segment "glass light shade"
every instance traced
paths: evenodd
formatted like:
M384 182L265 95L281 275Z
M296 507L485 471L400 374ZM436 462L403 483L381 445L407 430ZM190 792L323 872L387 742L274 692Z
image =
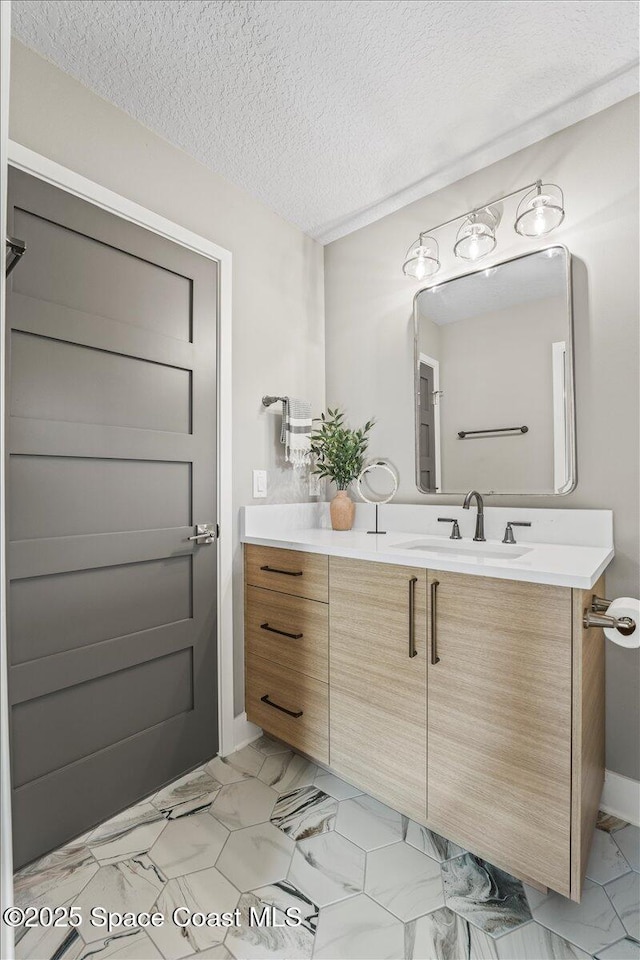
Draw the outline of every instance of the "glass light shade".
M476 261L492 252L496 245L495 228L495 218L488 209L471 214L463 223L459 230L456 242L454 246L454 253L458 258L470 261Z
M562 223L565 214L562 190L554 184L539 184L525 196L519 204L514 227L519 234L528 237L538 237L548 234Z
M440 268L438 243L434 238L421 235L416 246L409 251L403 266L403 273L407 276L420 281L435 274Z

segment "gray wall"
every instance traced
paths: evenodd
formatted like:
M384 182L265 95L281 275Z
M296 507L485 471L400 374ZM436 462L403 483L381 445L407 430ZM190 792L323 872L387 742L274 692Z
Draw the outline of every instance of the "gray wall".
M277 418L260 407L262 394L284 394L309 398L316 413L324 405L323 249L299 230L236 187L151 132L14 39L11 66L10 137L16 141L133 200L230 250L233 255L233 508L252 502L251 469L267 468L271 500L294 501L306 499L307 485L283 462L276 434ZM235 713L243 710L243 670L242 639L243 609L241 552L236 525L234 540Z
M638 440L639 436L638 339L638 97L632 97L325 247L325 277L327 404L344 406L354 423L376 416L370 454L389 457L401 472L398 502L451 502L451 498L434 498L418 493L414 479L414 445L411 305L418 286L402 276L401 266L406 249L420 231L540 177L559 183L565 191L566 220L547 242L565 243L574 256L575 336L578 450L578 487L565 498L489 498L490 505L509 505L613 508L617 557L607 573L608 596L639 595ZM640 780L638 733L640 726L640 651L628 651L609 643L607 647L607 766L615 772ZM486 265L546 245L518 237L510 226L510 207L498 232L499 246ZM444 269L440 278L466 272L462 264L455 265L451 249L453 235L444 234L441 251Z

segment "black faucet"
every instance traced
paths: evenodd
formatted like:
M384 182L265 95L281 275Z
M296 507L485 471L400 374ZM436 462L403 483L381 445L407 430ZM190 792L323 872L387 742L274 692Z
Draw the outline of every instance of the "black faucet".
M481 542L485 541L484 530L484 523L483 500L481 495L475 490L471 490L466 496L463 504L463 508L468 510L471 502L475 497L477 508L477 514L475 534L472 540Z

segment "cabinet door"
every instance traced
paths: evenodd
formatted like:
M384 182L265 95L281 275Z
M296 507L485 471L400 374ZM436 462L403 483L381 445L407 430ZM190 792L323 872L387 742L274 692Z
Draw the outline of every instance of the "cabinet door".
M330 561L330 765L348 779L396 809L424 821L426 809L426 570L332 557Z
M571 589L439 572L428 575L431 596L430 651L433 659L433 642L439 661L429 667L428 696L428 823L439 832L499 866L569 895L571 780L571 662L572 650Z

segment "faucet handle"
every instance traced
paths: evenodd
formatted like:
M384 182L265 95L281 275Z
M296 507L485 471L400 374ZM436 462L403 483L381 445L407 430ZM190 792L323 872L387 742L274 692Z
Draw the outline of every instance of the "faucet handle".
M439 517L437 522L445 522L453 524L452 531L449 539L457 540L462 539L460 532L459 525L457 519L453 518Z
M530 527L532 526L531 522L525 522L509 521L506 525L504 536L502 542L508 544L515 544L516 542L513 532L513 527Z

